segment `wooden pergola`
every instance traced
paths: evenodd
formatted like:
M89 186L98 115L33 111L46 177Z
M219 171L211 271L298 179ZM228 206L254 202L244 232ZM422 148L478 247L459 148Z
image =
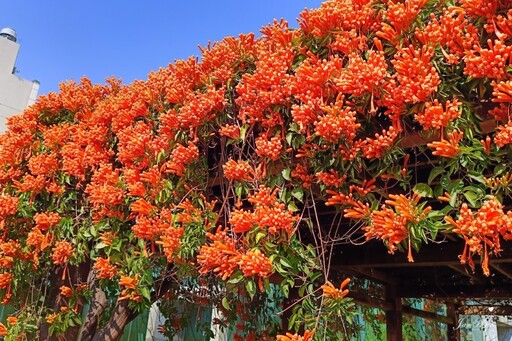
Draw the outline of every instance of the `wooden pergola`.
M469 265L461 265L458 256L462 251L465 244L460 240L447 240L439 243L433 243L423 246L420 252L414 254L414 263L408 262L405 254L400 251L391 256L381 242L371 241L363 245L343 245L332 256L333 261L332 270L378 283L385 288L382 297L372 297L364 292L352 291L349 295L359 304L382 309L386 313L387 341L402 341L402 314L408 314L446 324L448 328L448 341L460 341L459 328L459 315L512 315L512 306L501 305L497 300L512 300L512 290L510 284L512 280L512 245L505 243L499 256L493 256L488 263L492 274L486 277L481 270L479 257L475 256L475 270L471 269ZM404 298L417 298L434 299L447 305L447 315L442 315L402 304ZM485 304L478 304L478 300L485 300Z

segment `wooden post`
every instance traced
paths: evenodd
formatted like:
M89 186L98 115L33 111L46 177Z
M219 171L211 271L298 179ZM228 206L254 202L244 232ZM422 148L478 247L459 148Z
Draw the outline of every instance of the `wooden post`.
M391 309L385 310L386 318L386 323L387 341L402 341L402 312L401 306L402 308L401 298L397 296L396 287L393 285L386 285L386 299L391 305Z
M455 304L449 303L447 303L447 316L451 317L452 319L452 323L448 324L447 327L447 333L448 341L460 341L460 337L459 320L458 310Z

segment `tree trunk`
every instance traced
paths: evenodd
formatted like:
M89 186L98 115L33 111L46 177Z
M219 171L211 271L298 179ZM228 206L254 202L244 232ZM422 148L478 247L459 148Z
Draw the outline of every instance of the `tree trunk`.
M91 270L89 274L87 282L92 292L90 307L79 335L78 340L87 341L91 341L96 331L99 322L99 318L104 311L108 304L108 301L106 295L103 291L99 285L99 281L96 277L96 270Z
M97 331L91 341L114 341L118 340L121 336L124 329L127 324L137 316L137 313L136 313L128 307L129 300L125 300L121 301L117 301L115 308L110 319L104 327Z

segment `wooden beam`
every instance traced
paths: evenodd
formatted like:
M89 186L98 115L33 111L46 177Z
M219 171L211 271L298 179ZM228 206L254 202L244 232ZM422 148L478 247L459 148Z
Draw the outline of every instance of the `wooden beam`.
M378 308L384 311L393 309L393 305L389 302L376 298L369 296L367 295L369 294L359 292L349 291L348 295L346 296L353 299L355 303L362 305L368 306L369 307Z
M331 264L333 268L342 268L346 267L359 268L386 268L409 267L426 267L441 266L460 265L459 255L461 254L464 248L464 241L453 242L435 243L422 246L420 252L413 254L414 262L408 262L406 253L398 252L392 255L388 254L387 250L382 243L374 242L370 242L362 246L357 246L347 245L340 248L340 256L335 258L335 263ZM508 263L512 264L512 243L504 243L500 257L492 257L488 260L490 264L503 264ZM481 259L475 255L474 263L479 264Z
M450 299L512 299L512 291L509 283L499 286L492 286L484 284L481 285L468 283L464 286L460 286L460 282L455 283L440 283L436 286L425 286L419 287L407 285L404 285L399 288L400 295L405 298L427 298Z
M500 305L502 306L494 305L468 305L466 306L460 306L458 309L458 313L465 315L498 315L507 316L512 315L512 306L508 306Z
M447 335L448 341L460 341L459 315L457 312L457 306L453 303L446 303L447 309L447 315L451 317L451 322L447 324Z
M386 325L387 341L403 341L402 328L402 307L401 298L397 294L396 290L396 286L390 285L386 285L386 301L391 303L391 309L385 310L386 320Z
M402 313L407 314L415 316L434 321L446 324L449 324L453 322L453 318L435 313L418 309L408 306L402 306Z
M491 267L509 279L512 280L512 272L507 269L502 265L495 263L491 263Z
M467 267L459 264L460 265L449 265L449 268L471 279L476 283L484 283L483 279L480 277L476 275Z
M390 276L383 272L376 269L370 268L355 268L350 267L342 269L350 274L362 276L368 279L385 284L398 285L399 281L397 278Z

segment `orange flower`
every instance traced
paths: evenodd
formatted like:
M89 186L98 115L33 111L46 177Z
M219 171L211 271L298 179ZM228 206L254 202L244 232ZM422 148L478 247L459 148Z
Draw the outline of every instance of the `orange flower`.
M73 248L72 244L66 241L60 241L56 243L54 248L52 249L52 253L51 257L55 265L62 265L68 262L73 253Z
M234 233L244 233L252 229L254 225L254 214L250 212L243 210L239 210L235 209L231 214L229 221L232 227Z
M8 332L8 328L2 323L0 323L0 336L6 336Z
M14 316L10 316L6 318L7 322L10 326L13 326L17 324L18 320L18 318Z
M456 221L449 216L445 217L446 221L453 226L453 232L461 235L464 239L466 243L462 254L460 260L462 264L468 263L474 269L473 254L483 255L482 268L485 275L489 276L490 272L488 267L489 251L496 253L500 251L500 235L506 238L512 231L512 215L505 214L503 211L503 206L495 197L491 197L478 210L475 215L465 202L460 208L459 217Z
M280 158L281 155L282 145L280 137L274 136L269 140L265 137L260 136L256 138L255 142L256 144L256 154L262 157L267 157L274 161Z
M61 295L68 298L72 296L73 294L73 292L71 288L67 286L64 285L60 287L60 295Z
M242 160L238 161L233 161L235 160L230 159L227 163L223 165L224 176L229 180L242 181L248 180L252 180L253 176L253 170L251 166L247 162Z
M433 155L451 158L455 157L460 151L460 149L458 145L464 134L461 132L454 130L452 133L448 134L448 141L443 139L440 141L433 142L427 144L427 148L428 147L435 150L432 153Z
M175 256L175 252L180 246L180 239L184 234L184 228L170 228L166 230L164 235L159 238L162 240L156 241L156 244L162 245L163 250L168 262L172 262Z
M131 204L131 211L139 214L148 215L155 211L157 208L149 203L144 199L139 199L137 200Z
M240 137L240 129L238 126L234 125L227 125L220 128L219 132L221 134L219 135L228 137L232 139L236 139Z
M45 319L48 324L53 324L53 322L57 319L58 315L57 313L53 313L48 315L47 315Z
M273 268L270 259L263 254L261 252L259 249L248 250L245 254L242 254L238 264L242 272L245 277L249 277L255 275L260 277L265 278L269 277L273 272Z
M134 278L132 278L128 276L121 275L119 282L119 286L123 286L128 289L132 289L135 290L137 286L139 279L139 277L137 273Z
M303 333L305 334L301 336L297 334L286 333L286 335L277 335L277 341L310 341L312 340L315 333L315 329L311 330L312 331L307 330Z
M453 101L447 101L445 106L446 110L443 109L443 105L439 103L437 99L432 102L428 102L426 103L424 112L415 115L416 120L422 125L424 130L427 130L431 128L440 129L448 126L449 123L460 116L459 108L459 104L457 98L454 98Z
M100 279L111 279L115 277L117 273L116 267L110 263L110 259L106 258L98 257L95 262L94 266L93 267L97 272L98 270L97 278Z
M336 300L344 298L348 293L350 291L347 289L345 289L349 282L350 282L350 278L346 278L341 284L339 289L335 288L333 284L332 283L328 281L323 285L321 287L323 291L323 295L327 298L331 298Z
M227 236L226 231L219 227L215 234L207 233L207 238L211 239L214 243L203 245L200 249L197 258L198 265L200 266L199 273L201 274L205 274L212 270L216 276L225 280L230 277L237 267L240 259L240 254L236 249L234 240Z

